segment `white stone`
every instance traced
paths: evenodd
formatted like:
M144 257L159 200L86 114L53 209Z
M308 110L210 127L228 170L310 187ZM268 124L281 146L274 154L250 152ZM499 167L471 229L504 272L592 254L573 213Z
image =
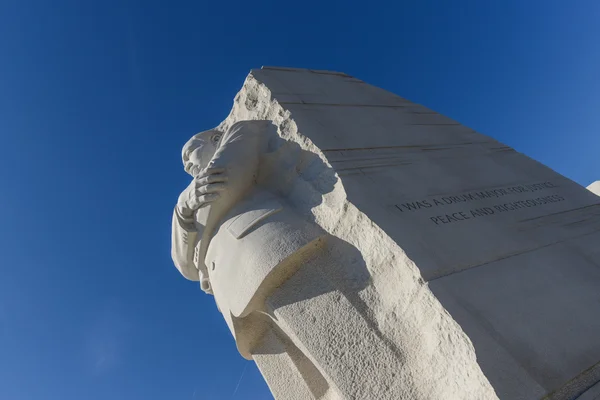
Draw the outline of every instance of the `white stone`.
M199 134L184 147L184 163L196 179L181 195L173 219L173 260L185 277L199 281L206 292L213 293L243 357L254 359L277 399L530 399L572 399L600 381L600 245L600 200L589 191L511 148L432 111L342 73L282 68L253 69L237 96L229 116L217 129Z
M600 180L594 182L587 187L587 189L591 191L595 194L599 196L600 196Z

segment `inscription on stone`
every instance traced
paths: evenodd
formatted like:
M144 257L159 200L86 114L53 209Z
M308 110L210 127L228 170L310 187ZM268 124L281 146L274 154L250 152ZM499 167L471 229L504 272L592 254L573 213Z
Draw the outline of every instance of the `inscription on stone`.
M546 191L559 187L553 183L548 181L539 183L520 185L513 185L496 189L475 191L456 195L441 196L393 205L396 209L403 213L416 211L424 209L434 209L460 203L466 203L499 198L506 198L501 201L486 207L472 208L454 212L443 212L443 210L428 216L429 220L436 225L441 225L463 221L471 219L514 211L521 209L534 207L566 200L558 194L552 194L532 193ZM514 197L522 197L515 201Z

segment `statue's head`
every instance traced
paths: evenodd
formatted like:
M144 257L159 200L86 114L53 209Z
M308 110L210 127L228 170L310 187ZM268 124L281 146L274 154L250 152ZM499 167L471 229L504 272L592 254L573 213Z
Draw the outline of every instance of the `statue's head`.
M214 130L209 130L196 134L183 146L182 153L182 159L185 171L189 174L195 177L202 169L206 168L218 147L222 132Z

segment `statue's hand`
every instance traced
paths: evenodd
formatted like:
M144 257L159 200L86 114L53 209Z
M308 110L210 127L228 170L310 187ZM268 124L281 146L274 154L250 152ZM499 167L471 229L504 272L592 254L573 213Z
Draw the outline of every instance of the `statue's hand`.
M192 216L195 211L216 200L219 198L219 192L224 189L227 178L224 173L226 168L208 168L201 171L181 194L178 201L178 207L181 214L187 217Z

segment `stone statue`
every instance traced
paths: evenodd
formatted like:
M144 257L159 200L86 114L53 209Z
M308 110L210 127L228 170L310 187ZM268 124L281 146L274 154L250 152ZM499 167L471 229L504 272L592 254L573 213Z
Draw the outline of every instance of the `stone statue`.
M321 182L319 187L322 192L333 190L314 171L328 169L319 159L282 139L270 121L238 121L225 131L211 130L194 135L183 147L182 158L185 170L194 178L180 196L173 214L172 255L175 264L185 278L199 282L203 291L215 296L216 303L233 335L241 355L256 362L275 397L279 399L387 399L420 398L409 380L397 378L405 363L403 351L383 336L369 316L369 306L359 293L369 282L370 277L358 249L326 232L307 211L321 200L321 193L306 195L310 190L305 183L311 179ZM293 194L299 186L304 195Z
M204 291L213 295L243 357L254 360L277 400L321 399L426 400L541 399L556 400L594 398L600 393L600 348L598 249L600 234L600 197L512 148L424 107L339 72L267 67L250 71L228 117L213 130L197 134L183 147L183 163L193 180L179 198L173 217L172 255L176 266L186 278L199 282Z
M272 319L268 317L267 299L273 291L318 253L323 246L326 235L318 226L302 219L287 205L285 200L258 183L261 179L261 157L273 151L272 141L278 138L271 123L267 121L244 121L234 125L225 134L215 130L198 133L183 146L182 157L185 171L194 177L192 182L181 194L173 214L172 255L175 264L184 277L200 282L202 290L215 296L216 302L236 340L240 354L251 360L256 352L281 345L283 334L274 334ZM296 374L295 381L304 383L303 376ZM303 389L312 389L305 383ZM296 356L305 362L305 357ZM304 390L296 390L299 395Z

